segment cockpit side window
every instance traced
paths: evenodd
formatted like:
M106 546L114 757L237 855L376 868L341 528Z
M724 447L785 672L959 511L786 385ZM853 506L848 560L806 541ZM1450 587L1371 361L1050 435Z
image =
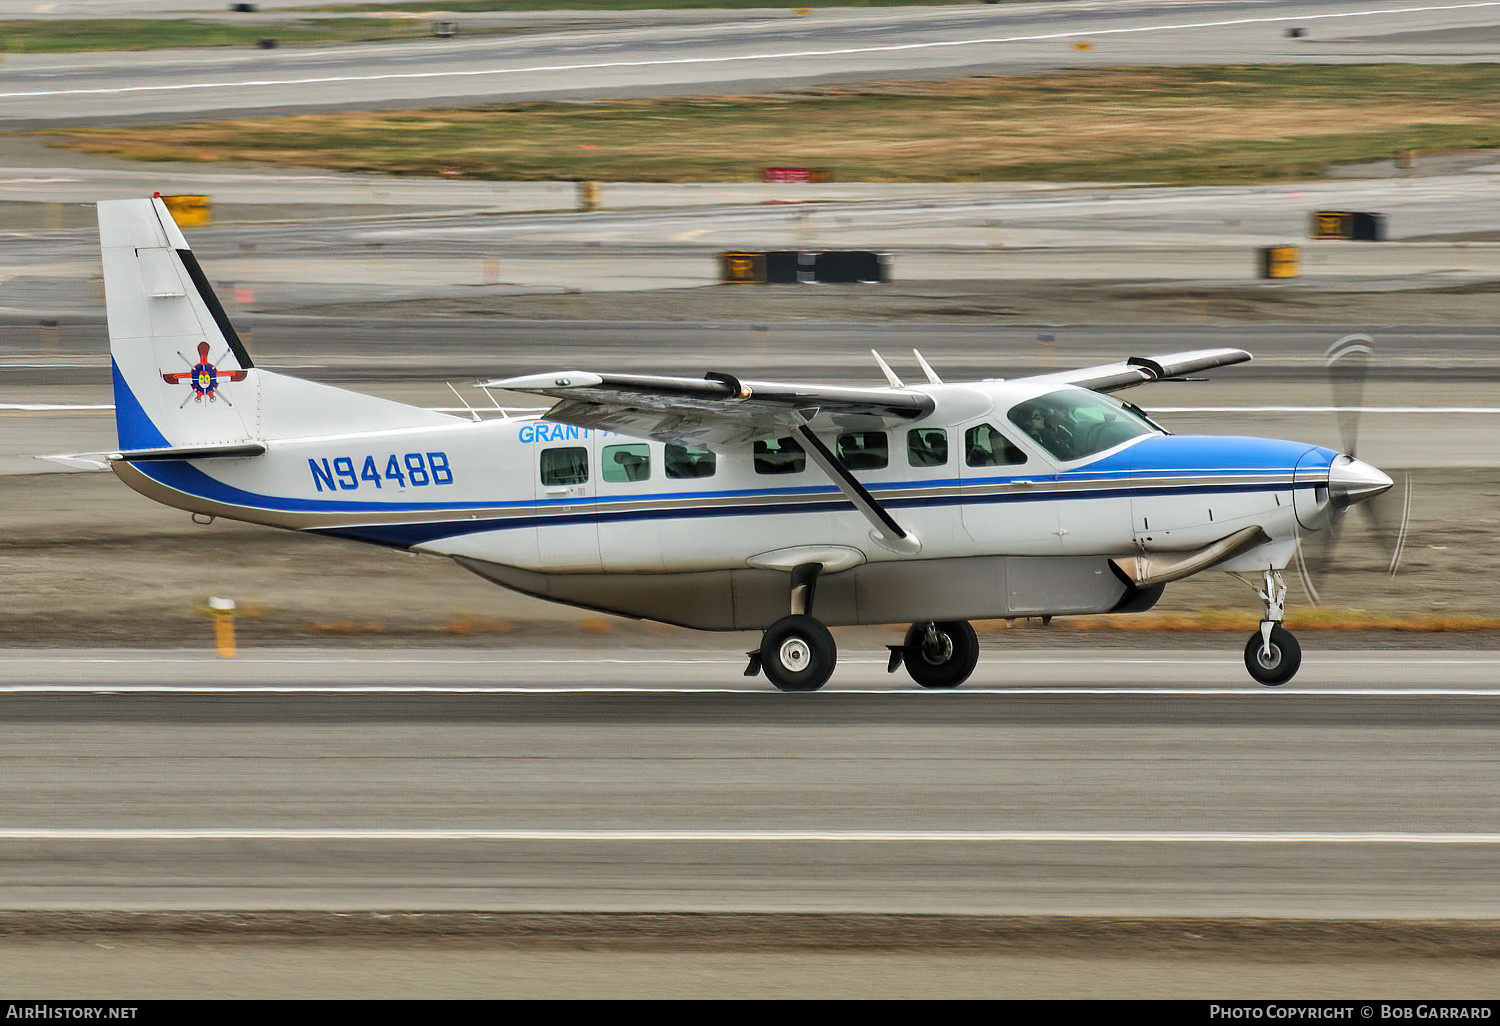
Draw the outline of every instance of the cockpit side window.
M1137 436L1158 433L1156 427L1118 400L1102 394L1082 389L1067 389L1016 404L1008 413L1008 419L1059 461L1065 462L1080 459L1106 450Z
M1025 464L1027 456L996 428L988 423L982 423L969 429L965 435L965 460L969 467L1010 466Z

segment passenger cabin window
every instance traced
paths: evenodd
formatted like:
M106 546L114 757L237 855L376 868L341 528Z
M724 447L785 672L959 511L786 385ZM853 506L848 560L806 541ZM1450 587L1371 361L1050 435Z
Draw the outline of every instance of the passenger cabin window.
M650 453L648 445L643 443L626 444L605 446L602 451L602 476L604 481L614 483L644 481L650 478Z
M797 441L791 437L758 440L754 444L754 465L756 473L770 475L799 473L805 468L806 458L805 452Z
M711 450L700 447L668 444L664 448L664 464L666 477L670 479L702 478L713 476L716 469L716 454Z
M860 431L839 434L836 440L837 456L849 471L884 469L889 464L889 445L886 433L882 431Z
M948 439L946 430L934 428L927 429L912 429L907 432L907 442L908 464L913 467L924 467L945 466L948 462Z
M988 423L983 423L969 429L965 434L966 464L971 467L1007 466L1025 464L1026 455L997 429Z
M581 447L545 448L540 455L540 475L541 483L546 486L567 486L583 484L588 481L588 453L586 448Z
M1053 456L1063 462L1080 459L1108 449L1137 436L1157 433L1157 428L1118 399L1083 389L1066 389L1017 404L1009 411L1008 418Z

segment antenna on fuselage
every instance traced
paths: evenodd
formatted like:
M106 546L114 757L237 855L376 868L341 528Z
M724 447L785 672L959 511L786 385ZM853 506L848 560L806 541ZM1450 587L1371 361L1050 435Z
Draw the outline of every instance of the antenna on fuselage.
M895 388L905 388L904 384L877 351L870 349L871 353L882 371L890 387Z
M943 384L942 380L925 359L919 351L914 348L912 351L918 362L925 374L929 383L934 384Z
M492 391L481 384L476 387L481 387L492 404L499 412L502 420L508 421L512 419L510 413L498 401Z
M481 420L480 416L477 412L458 391L450 382L444 382L469 412L472 421L477 422Z

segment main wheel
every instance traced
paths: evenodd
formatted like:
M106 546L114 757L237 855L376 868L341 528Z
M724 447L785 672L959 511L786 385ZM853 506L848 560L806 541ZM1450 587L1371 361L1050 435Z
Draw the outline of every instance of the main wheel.
M1259 630L1251 636L1246 645L1244 659L1250 675L1261 684L1272 687L1283 685L1294 676L1300 667L1301 657L1300 645L1292 633L1277 625L1271 629L1269 643L1269 654L1262 653L1262 641Z
M913 624L906 634L903 646L903 662L913 680L924 688L951 688L959 686L968 679L977 665L979 651L977 635L968 621L934 622L930 636L926 624Z
M834 669L837 657L834 639L828 629L812 617L793 614L778 620L763 635L761 650L762 668L769 680L781 691L815 691L826 683Z

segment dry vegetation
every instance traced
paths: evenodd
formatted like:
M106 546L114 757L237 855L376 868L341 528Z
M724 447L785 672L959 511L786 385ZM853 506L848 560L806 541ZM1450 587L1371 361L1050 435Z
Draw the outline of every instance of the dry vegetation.
M71 129L59 134L59 145L140 160L190 160L287 164L359 171L524 180L566 178L655 181L748 180L764 166L789 165L823 168L842 181L1092 180L1212 183L1316 177L1328 164L1385 158L1398 148L1422 152L1500 146L1500 64L1447 67L1385 65L1100 70L810 90L767 96L509 105L447 111L349 112L168 126Z

